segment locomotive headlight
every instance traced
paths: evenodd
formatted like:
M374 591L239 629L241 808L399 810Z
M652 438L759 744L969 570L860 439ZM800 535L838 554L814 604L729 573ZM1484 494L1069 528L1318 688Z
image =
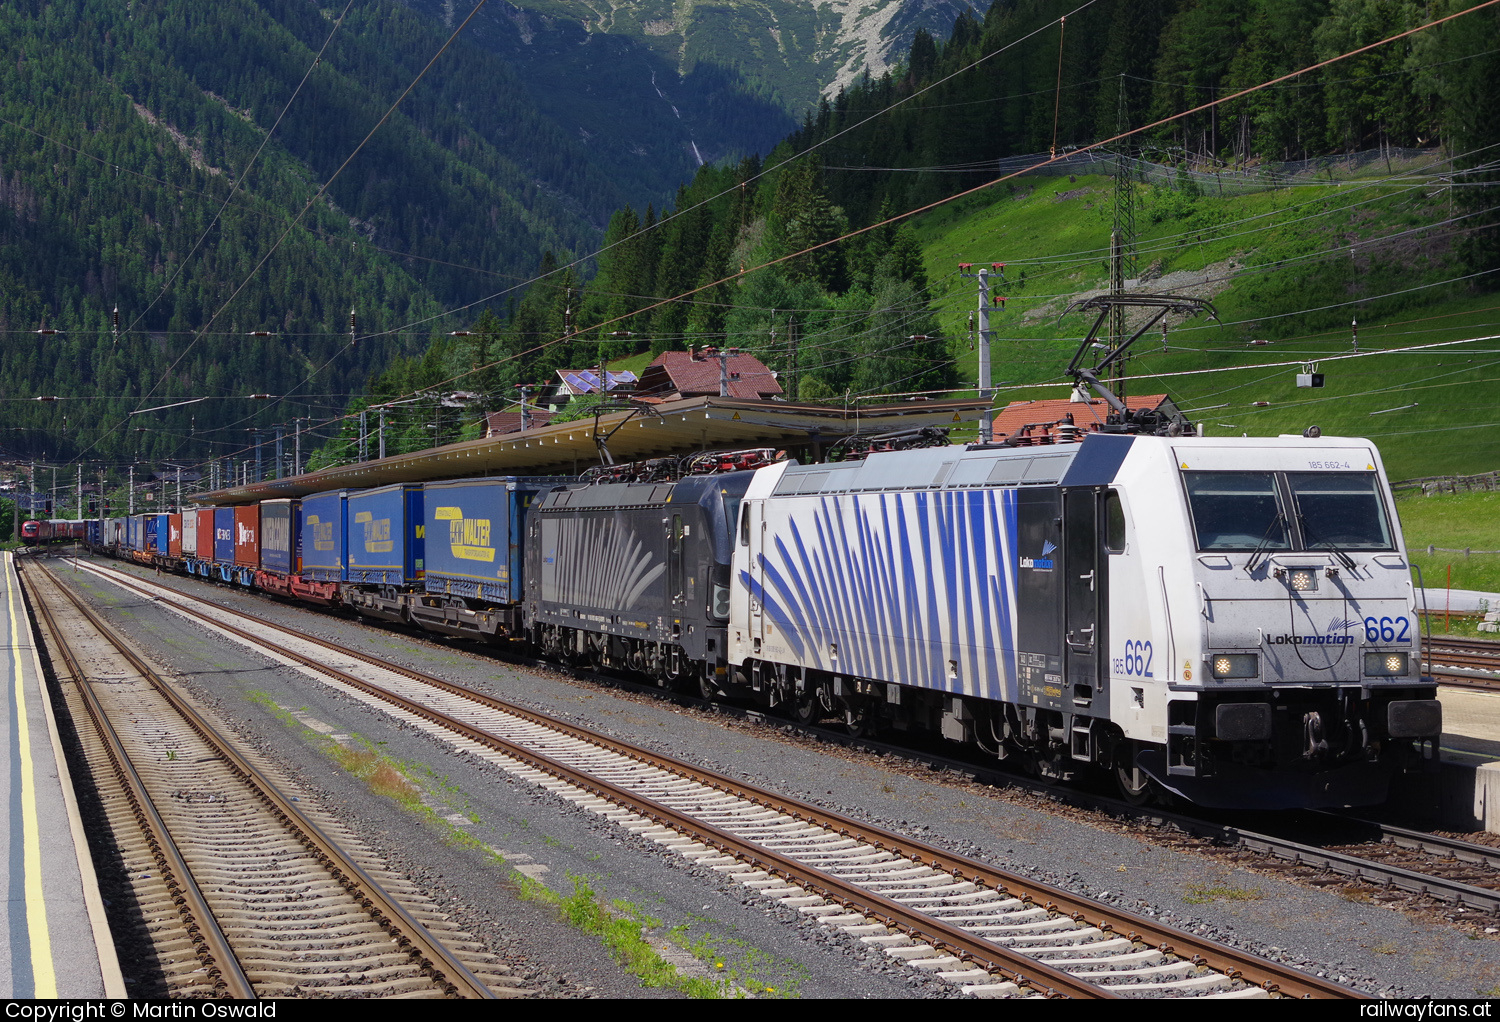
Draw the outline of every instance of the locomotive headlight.
M1317 577L1317 570L1313 568L1293 568L1288 572L1287 581L1294 592L1305 592L1314 591L1318 588Z
M1255 678L1259 676L1258 654L1215 654L1210 659L1210 670L1213 677L1219 679Z
M712 616L718 619L727 620L730 613L730 589L725 586L714 584L713 593Z
M1408 652L1388 651L1366 652L1364 656L1364 675L1374 677L1395 677L1407 675L1409 670L1409 656Z

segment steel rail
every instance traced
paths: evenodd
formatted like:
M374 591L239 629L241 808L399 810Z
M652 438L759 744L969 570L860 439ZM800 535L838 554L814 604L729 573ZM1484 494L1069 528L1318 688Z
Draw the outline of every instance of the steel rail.
M1302 864L1310 865L1359 880L1373 882L1411 893L1431 896L1447 902L1491 912L1500 911L1500 890L1487 889L1461 882L1424 874L1397 866L1375 862L1345 853L1327 850L1268 835L1237 832L1238 842L1245 847Z
M350 857L253 765L221 739L210 724L163 681L157 673L127 646L117 632L63 585L56 586L153 686L185 721L222 757L231 770L240 776L275 814L304 841L340 884L368 909L399 947L416 959L421 970L445 987L452 996L492 1000L494 994L373 877Z
M732 795L785 812L794 819L821 826L974 883L1080 920L1090 917L1102 931L1114 933L1277 993L1295 997L1364 998L1359 992L1154 921L1114 911L1091 900L806 803L678 761L482 693L237 610L235 616L343 656L350 657L485 706L564 733L579 740L653 766L661 767ZM504 752L547 772L565 771L570 782L614 800L610 783L580 773L496 736L276 644L188 607L180 610L317 671L332 675L370 694L485 744L502 743ZM961 947L956 936L938 932L933 918L915 913L925 937L936 946ZM118 584L154 600L160 598L129 580L129 575L96 567ZM677 816L671 809L624 792L622 796L645 803L641 812L651 818ZM756 848L742 856L769 871L767 850ZM825 875L806 866L787 867L806 871L811 884L821 884ZM982 940L985 955L1015 954ZM704 834L713 829L692 820L684 825ZM1038 968L1033 960L1017 955L1029 970ZM876 896L860 891L859 898L867 903ZM183 599L206 603L186 594L173 593Z
M1500 869L1500 849L1452 838L1412 830L1388 824L1360 820L1378 828L1383 838L1387 838L1398 847L1417 850L1428 853L1448 856L1467 863Z
M198 957L210 975L216 976L230 997L243 1000L257 996L186 861L156 807L130 757L98 699L85 672L40 590L26 584L25 573L17 572L25 588L30 588L31 603L41 616L52 640L50 644L60 653L125 794L183 918L183 925L198 950ZM58 591L64 590L44 567L37 566Z

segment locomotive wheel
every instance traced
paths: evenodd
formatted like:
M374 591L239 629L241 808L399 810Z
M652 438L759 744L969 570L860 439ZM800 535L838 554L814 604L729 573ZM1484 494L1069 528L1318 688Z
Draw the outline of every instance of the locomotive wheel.
M1134 806L1143 806L1152 801L1155 795L1154 783L1148 774L1134 764L1134 746L1127 742L1122 745L1116 756L1114 773L1117 787L1123 800Z
M723 694L711 677L707 670L698 672L698 688L701 697L706 700L715 701L723 697Z
M817 692L809 689L795 694L789 704L791 711L791 716L800 724L809 725L820 719L823 715L823 711Z

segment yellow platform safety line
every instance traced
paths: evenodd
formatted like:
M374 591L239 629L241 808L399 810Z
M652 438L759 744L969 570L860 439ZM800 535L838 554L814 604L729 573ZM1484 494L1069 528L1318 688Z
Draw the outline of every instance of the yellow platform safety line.
M16 578L13 553L6 552L7 600L11 639L15 697L17 705L18 728L15 737L21 757L23 852L27 925L32 954L33 998L54 1000L58 995L42 881L41 855L35 772L30 741L21 650L22 644L16 609L17 587L10 581Z

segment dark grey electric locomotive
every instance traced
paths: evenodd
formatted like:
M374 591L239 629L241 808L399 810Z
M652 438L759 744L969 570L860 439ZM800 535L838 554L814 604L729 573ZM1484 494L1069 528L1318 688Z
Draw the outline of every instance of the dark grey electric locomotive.
M752 471L688 477L676 482L581 484L553 489L534 507L527 526L524 611L532 639L540 650L577 662L627 669L648 675L663 684L697 680L705 691L712 691L724 669L734 522Z

